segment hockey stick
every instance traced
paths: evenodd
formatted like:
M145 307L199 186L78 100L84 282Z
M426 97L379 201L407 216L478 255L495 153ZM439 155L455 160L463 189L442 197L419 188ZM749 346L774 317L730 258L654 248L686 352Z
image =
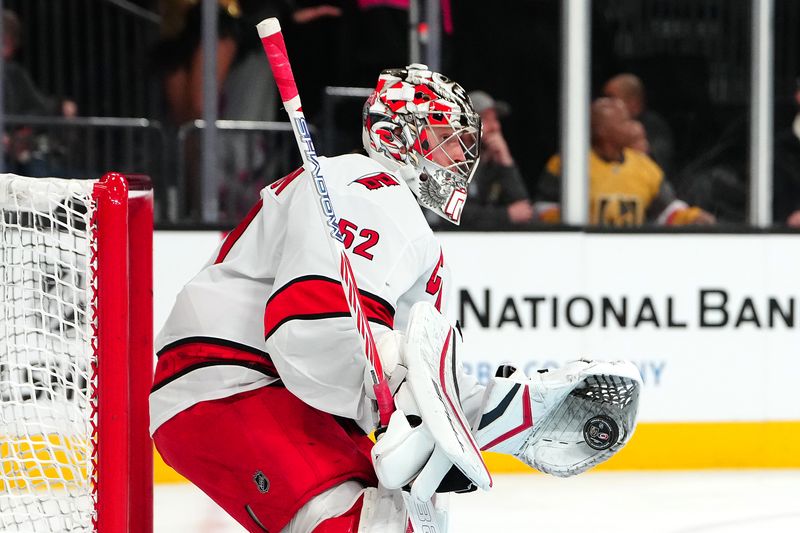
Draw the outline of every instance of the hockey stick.
M359 296L359 292L353 272L343 244L344 236L340 230L325 178L322 173L308 126L303 113L300 99L289 61L280 25L277 18L268 18L258 24L257 29L280 93L283 104L289 116L292 127L302 158L305 169L311 174L319 201L317 202L318 210L323 222L330 230L328 242L334 263L338 264L339 275L350 312L362 341L380 416L381 426L387 426L395 407L382 367L368 320Z

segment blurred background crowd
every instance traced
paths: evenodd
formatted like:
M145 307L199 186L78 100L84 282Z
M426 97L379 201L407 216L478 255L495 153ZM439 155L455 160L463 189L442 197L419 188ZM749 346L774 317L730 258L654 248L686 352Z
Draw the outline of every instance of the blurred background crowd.
M231 225L251 207L262 187L294 169L300 162L254 27L264 17L277 16L281 19L307 119L312 123L321 155L334 155L360 148L360 107L382 68L407 65L411 59L427 60L466 88L483 120L482 160L472 184L462 227L468 229L546 228L561 222L562 174L561 117L564 1L524 0L486 3L451 0L221 0L215 2L214 111L209 115L204 97L203 1L198 0L5 0L2 23L4 171L35 176L96 177L109 170L151 175L155 186L159 226ZM595 226L625 227L648 225L747 225L751 170L753 0L594 0L589 2L588 221ZM771 220L776 227L800 228L800 36L800 4L791 0L774 0L771 127L773 132ZM205 117L216 118L214 158L204 157Z

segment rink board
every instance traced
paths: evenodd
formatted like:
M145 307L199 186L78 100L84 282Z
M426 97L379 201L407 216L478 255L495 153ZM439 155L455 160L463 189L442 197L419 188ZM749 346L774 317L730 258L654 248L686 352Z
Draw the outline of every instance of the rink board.
M800 467L800 459L791 450L800 438L800 404L793 393L800 370L800 285L796 279L800 256L800 236L781 234L615 234L569 232L537 233L440 233L445 259L453 271L453 286L449 288L449 314L462 323L465 342L462 352L467 370L484 382L499 363L509 362L529 372L580 357L634 360L645 381L639 429L631 444L604 467L616 469L746 467ZM155 328L159 330L179 289L208 260L222 236L215 232L157 232L155 238ZM487 461L499 471L525 470L516 460L493 455ZM157 480L171 479L165 467L158 467Z

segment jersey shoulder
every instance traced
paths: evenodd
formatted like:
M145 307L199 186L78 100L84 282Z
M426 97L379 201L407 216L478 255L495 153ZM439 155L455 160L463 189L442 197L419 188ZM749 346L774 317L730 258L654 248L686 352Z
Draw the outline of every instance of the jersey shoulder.
M356 194L371 198L377 196L394 196L406 198L411 191L405 183L399 176L365 155L354 153L328 158L321 158L323 171L331 175L331 186L346 194Z
M303 167L267 186L262 192L262 197L290 209L304 209L313 217L320 201L318 193L320 187L327 188L336 218L356 227L379 228L387 235L393 235L396 242L409 241L431 238L433 234L411 190L402 178L367 156L355 153L331 157L318 157L319 173L324 179L324 187L321 183L315 185L313 176Z
M358 185L369 191L375 191L380 190L385 195L387 190L394 193L393 189L403 189L404 182L381 165L366 156L354 153L332 157L321 156L315 159L319 169L319 173L324 180L324 185L333 194L347 194L362 189ZM271 196L279 203L283 203L297 194L298 190L311 193L316 187L297 187L297 184L310 185L314 179L305 166L301 166L290 173L274 181L263 189L261 193Z
M410 241L433 234L415 197L409 187L401 177L370 158L360 154L348 154L327 159L322 162L323 170L329 172L332 191L341 201L341 207L334 206L337 211L341 209L339 216L347 218L348 213L375 220L380 220L385 225L393 226Z

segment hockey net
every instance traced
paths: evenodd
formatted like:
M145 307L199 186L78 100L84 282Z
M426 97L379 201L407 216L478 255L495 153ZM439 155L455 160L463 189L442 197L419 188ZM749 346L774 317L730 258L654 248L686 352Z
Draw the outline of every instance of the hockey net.
M104 533L152 530L152 449L146 431L146 396L152 368L152 196L146 179L127 180L116 173L99 180L71 180L0 175L0 431L0 531L98 531Z

